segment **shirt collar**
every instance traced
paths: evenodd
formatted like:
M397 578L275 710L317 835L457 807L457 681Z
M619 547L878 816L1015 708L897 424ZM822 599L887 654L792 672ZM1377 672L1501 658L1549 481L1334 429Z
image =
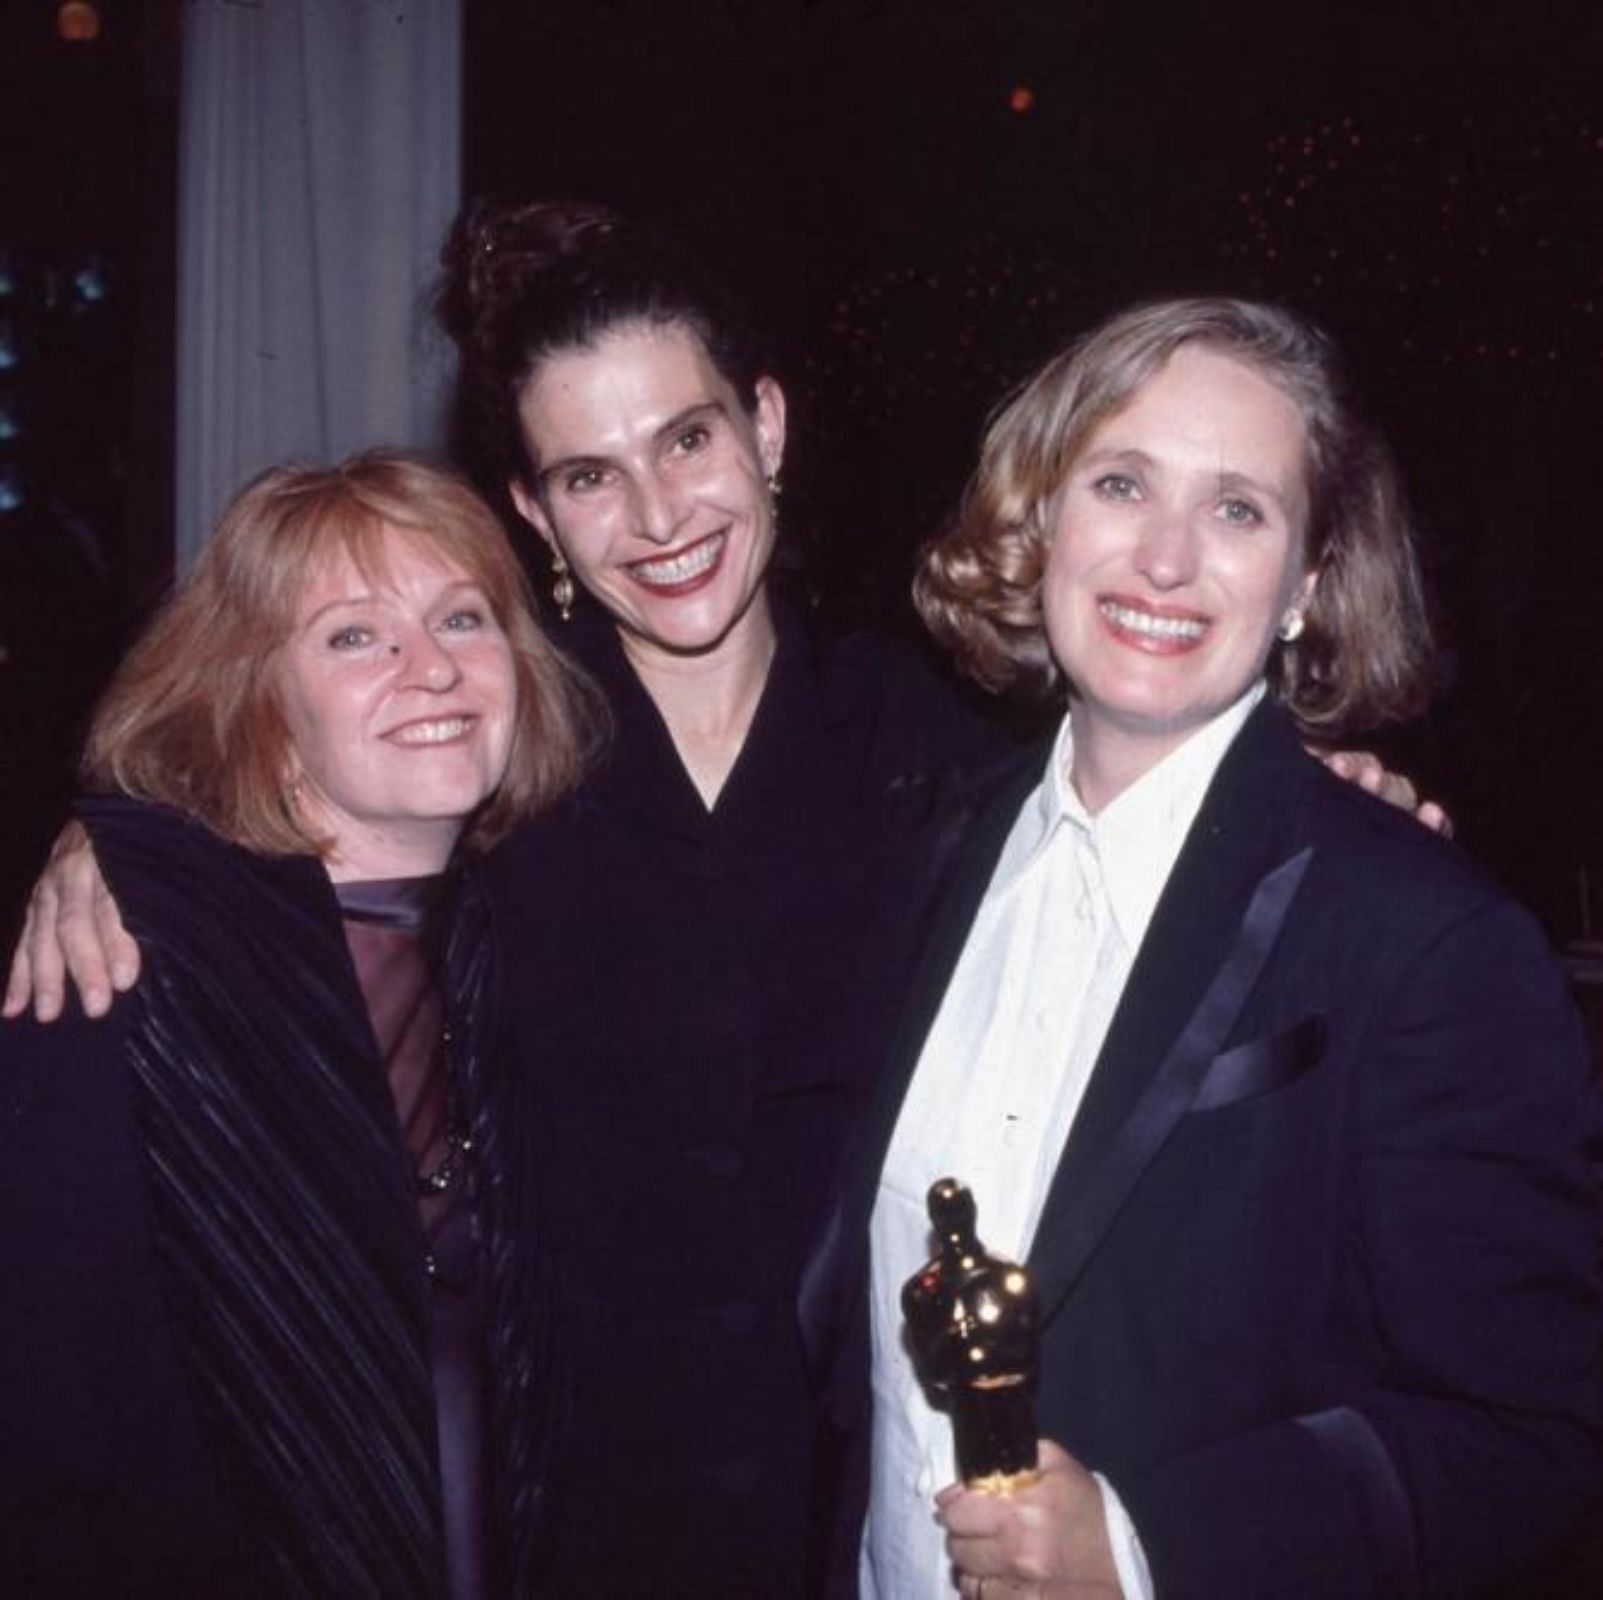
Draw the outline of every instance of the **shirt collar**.
M1130 950L1138 948L1184 841L1222 757L1266 691L1261 679L1224 711L1197 730L1092 818L1068 778L1073 759L1072 722L1067 714L1060 725L1041 784L1029 795L999 861L992 885L1002 890L1027 873L1065 826L1073 831L1082 846L1096 856L1109 905Z

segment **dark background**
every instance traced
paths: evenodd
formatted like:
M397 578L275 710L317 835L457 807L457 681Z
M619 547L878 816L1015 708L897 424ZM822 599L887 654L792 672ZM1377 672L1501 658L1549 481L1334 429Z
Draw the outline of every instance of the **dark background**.
M1369 406L1402 457L1425 534L1448 650L1449 686L1432 716L1383 744L1455 812L1461 838L1569 941L1603 924L1603 557L1598 556L1603 415L1603 8L1350 1L1331 14L1287 5L873 0L467 0L466 188L594 197L659 216L732 264L768 304L793 413L785 528L825 606L841 619L904 626L908 561L957 493L988 407L1065 336L1132 297L1219 288L1281 298L1315 314L1343 343ZM166 578L177 16L175 4L105 0L103 38L86 47L56 41L53 0L0 0L0 283L0 484L19 482L26 501L0 521L0 779L8 823L0 890L12 906L65 782L66 759L90 685ZM107 291L87 299L76 274L92 259ZM27 360L4 368L5 325Z

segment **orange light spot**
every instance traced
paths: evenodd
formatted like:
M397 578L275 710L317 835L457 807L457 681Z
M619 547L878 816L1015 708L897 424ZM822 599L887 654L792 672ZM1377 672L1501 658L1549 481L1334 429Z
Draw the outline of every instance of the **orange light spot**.
M57 10L56 24L59 37L66 42L89 42L97 38L101 30L101 19L97 6L86 0L64 0Z

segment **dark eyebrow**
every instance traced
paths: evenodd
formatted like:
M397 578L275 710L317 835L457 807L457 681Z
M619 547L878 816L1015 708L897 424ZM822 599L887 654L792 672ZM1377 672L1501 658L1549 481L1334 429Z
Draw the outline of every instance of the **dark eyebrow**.
M694 422L727 418L727 411L723 401L710 400L688 407L668 420L656 432L653 439L659 443L683 431Z
M581 455L561 459L539 470L536 475L536 488L542 496L546 494L548 483L563 473L602 467L606 465L606 458L597 456L585 456Z
M653 446L658 446L695 422L716 419L726 419L728 414L727 406L722 401L713 399L688 406L665 421L652 435ZM565 472L603 467L611 463L607 456L576 455L561 459L539 470L537 477L538 486L543 493L547 483Z

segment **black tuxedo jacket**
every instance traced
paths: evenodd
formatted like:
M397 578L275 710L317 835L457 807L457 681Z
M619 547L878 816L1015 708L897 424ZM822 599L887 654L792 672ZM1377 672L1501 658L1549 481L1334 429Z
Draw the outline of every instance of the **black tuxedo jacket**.
M1117 1487L1149 1555L1160 1600L1226 1596L1407 1596L1492 1593L1573 1523L1599 1481L1598 1372L1600 1320L1594 1211L1585 1158L1597 1114L1578 1025L1536 924L1442 841L1328 774L1300 749L1284 714L1260 706L1225 756L1160 900L1060 1160L1031 1252L1045 1318L1038 1425ZM803 1324L837 1424L861 1445L866 1419L866 1236L880 1166L912 1070L1019 804L1040 777L1036 762L976 821L937 922L890 1071L827 1241L804 1283ZM841 1571L851 1563L856 1524L847 1517Z

